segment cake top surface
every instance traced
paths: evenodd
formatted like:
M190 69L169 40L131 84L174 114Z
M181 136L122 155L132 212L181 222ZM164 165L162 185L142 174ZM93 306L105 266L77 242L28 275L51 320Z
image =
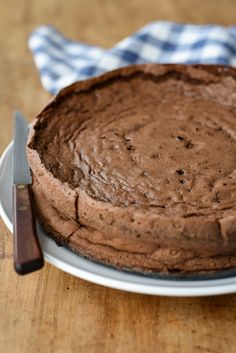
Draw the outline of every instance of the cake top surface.
M235 207L236 189L236 83L233 69L204 66L190 67L179 65L146 65L130 68L125 68L89 81L89 83L78 83L62 91L56 98L38 117L34 126L35 133L29 147L38 151L42 163L54 176L74 189L82 189L93 199L108 202L115 206L128 207L150 208L158 214L183 216L220 214L226 210Z

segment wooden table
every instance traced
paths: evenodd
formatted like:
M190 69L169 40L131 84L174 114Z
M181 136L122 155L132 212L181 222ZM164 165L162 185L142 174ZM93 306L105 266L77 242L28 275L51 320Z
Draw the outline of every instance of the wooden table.
M81 280L65 273L47 264L44 269L24 277L17 276L13 270L12 261L12 236L1 220L0 223L0 353L48 352L123 353L127 352L198 353L202 352L213 353L236 352L236 295L198 298L178 298L154 297L132 294L106 288ZM0 99L0 154L12 138L12 111L17 107L25 113L30 121L44 106L51 97L41 86L31 55L27 47L27 37L34 28L41 24L53 24L63 32L66 36L93 44L109 47L144 24L157 19L173 20L182 22L232 24L236 22L235 13L236 1L232 0L162 0L118 0L114 1L104 0L59 0L0 0L0 64L1 72Z

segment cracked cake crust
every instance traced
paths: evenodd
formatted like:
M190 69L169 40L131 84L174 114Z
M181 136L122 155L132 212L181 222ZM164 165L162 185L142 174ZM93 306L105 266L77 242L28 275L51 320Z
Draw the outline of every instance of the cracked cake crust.
M165 272L170 271L190 272L209 271L236 266L236 207L235 203L236 191L236 70L228 67L201 65L194 66L178 65L137 65L113 71L96 78L76 83L62 90L34 121L28 141L27 153L33 176L32 188L38 217L44 227L57 242L86 257L116 266L144 272L151 271Z

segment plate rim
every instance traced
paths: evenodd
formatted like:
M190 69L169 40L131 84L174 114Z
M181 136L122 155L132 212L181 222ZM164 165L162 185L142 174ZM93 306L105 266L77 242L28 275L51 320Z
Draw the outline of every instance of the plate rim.
M63 271L72 275L96 284L128 292L152 295L176 297L190 297L218 295L228 294L236 292L236 276L229 277L227 278L191 281L185 280L184 281L178 280L156 279L152 278L153 282L157 282L157 284L148 283L149 277L144 277L139 275L126 273L112 268L107 268L103 265L97 264L72 253L69 250L65 249L71 255L78 257L78 256L84 261L94 265L94 267L99 269L101 266L110 274L105 276L94 271L83 269L55 257L43 249L44 257L47 262ZM0 159L0 176L4 174L3 165L9 163L8 159L12 153L13 141L11 141L7 146L3 152ZM13 226L5 211L0 197L0 215L9 231L12 233ZM142 283L130 281L132 278L138 278ZM45 235L43 236L49 240L45 241L53 241ZM121 276L121 279L116 277L114 274ZM185 286L180 286L180 283L185 283ZM1 188L0 190L0 195L1 197Z

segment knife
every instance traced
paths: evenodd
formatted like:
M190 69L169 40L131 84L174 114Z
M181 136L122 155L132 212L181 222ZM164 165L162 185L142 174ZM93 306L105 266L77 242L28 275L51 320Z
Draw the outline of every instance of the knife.
M32 205L31 188L32 179L30 169L26 155L26 148L28 133L28 125L22 114L16 110L15 115L14 143L13 148L13 206L13 237L14 239L13 246L14 268L18 274L26 274L42 268L44 264L43 256L39 241L37 236L36 223Z

